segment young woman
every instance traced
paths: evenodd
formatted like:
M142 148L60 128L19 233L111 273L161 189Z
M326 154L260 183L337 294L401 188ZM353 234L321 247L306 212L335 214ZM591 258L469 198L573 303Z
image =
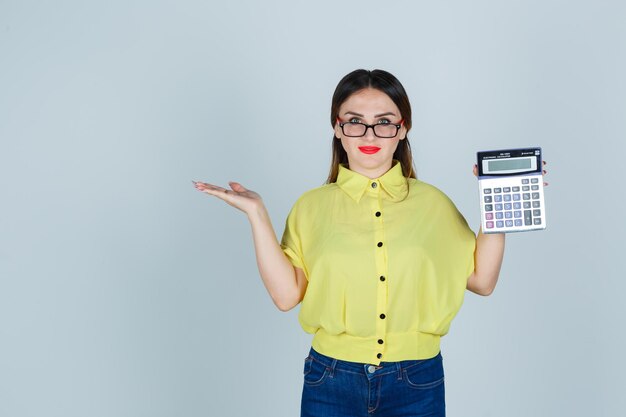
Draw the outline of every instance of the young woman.
M466 289L481 295L490 295L497 282L504 251L504 234L475 235L451 201L438 189L416 179L407 132L411 129L411 108L405 89L394 76L382 70L357 70L347 75L339 82L332 99L331 124L334 130L332 162L327 184L304 193L297 201L289 214L282 239L279 245L260 195L235 182L229 182L231 190L201 182L194 182L198 190L217 197L245 213L251 223L258 267L263 281L276 306L282 311L288 311L300 303L299 321L304 331L314 334L311 348L305 361L301 416L445 416L444 377L439 343L461 305Z

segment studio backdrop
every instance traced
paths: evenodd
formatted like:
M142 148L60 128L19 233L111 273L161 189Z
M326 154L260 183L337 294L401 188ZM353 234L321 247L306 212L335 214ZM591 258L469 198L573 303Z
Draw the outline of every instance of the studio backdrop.
M447 193L475 231L479 225L478 184L472 173L477 151L541 145L547 163L547 230L508 236L501 278L493 295L483 298L467 292L464 305L443 342L448 416L467 416L626 416L624 308L624 164L626 129L626 5L620 1L302 1L0 1L0 10L0 416L13 417L295 416L299 413L303 366L312 338L299 327L298 308L282 313L274 306L257 272L249 224L243 213L194 189L191 179L225 186L232 179L262 195L279 239L290 207L303 192L323 184L328 174L332 136L329 117L332 92L342 76L357 68L390 70L405 85L413 107L412 145L418 177Z

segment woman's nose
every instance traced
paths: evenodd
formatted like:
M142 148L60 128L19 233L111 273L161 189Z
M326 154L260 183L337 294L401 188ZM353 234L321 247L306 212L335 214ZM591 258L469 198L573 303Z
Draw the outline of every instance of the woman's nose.
M374 127L372 126L368 126L366 127L366 131L364 137L364 138L369 140L376 139L376 137L374 133Z

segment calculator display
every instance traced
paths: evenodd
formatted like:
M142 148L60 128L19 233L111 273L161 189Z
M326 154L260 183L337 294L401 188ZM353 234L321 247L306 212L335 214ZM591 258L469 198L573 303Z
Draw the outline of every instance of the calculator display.
M477 152L479 190L481 214L481 226L484 233L506 233L545 229L546 225L545 206L542 172L541 148L526 148Z
M531 159L527 158L514 158L516 159L497 160L487 161L488 165L488 171L494 172L495 171L504 171L524 169L528 169L532 167Z
M512 157L509 151L496 155L483 156L481 167L481 175L495 175L510 174L523 173L537 170L538 163L538 156L520 157Z

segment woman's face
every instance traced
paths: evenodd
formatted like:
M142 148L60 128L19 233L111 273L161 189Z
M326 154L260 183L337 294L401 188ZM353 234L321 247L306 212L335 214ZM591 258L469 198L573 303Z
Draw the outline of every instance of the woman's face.
M343 147L347 154L350 169L370 178L377 178L381 176L391 168L394 153L400 140L405 140L407 132L404 125L399 129L396 136L392 138L382 138L375 136L372 128L367 129L365 136L359 137L351 137L344 135L338 121L335 125L335 136L340 139ZM402 119L399 109L391 99L382 91L371 88L367 88L354 93L345 100L340 107L338 116L341 122L358 122L370 125L391 123L398 124Z

